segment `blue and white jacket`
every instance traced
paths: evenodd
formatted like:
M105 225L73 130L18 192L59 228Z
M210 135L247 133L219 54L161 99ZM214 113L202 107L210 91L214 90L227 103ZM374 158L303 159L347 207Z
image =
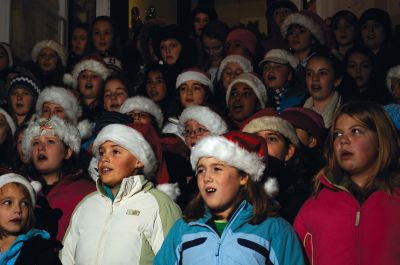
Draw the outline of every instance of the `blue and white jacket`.
M246 201L243 201L233 215L221 236L211 227L214 227L211 213L207 210L205 216L196 221L187 223L181 218L174 225L170 231L155 259L154 264L189 264L194 265L198 264L207 265L220 264L224 265L229 264L295 264L304 265L302 249L296 234L290 225L281 218L270 217L258 225L252 225L247 222L253 216L253 208L251 204Z

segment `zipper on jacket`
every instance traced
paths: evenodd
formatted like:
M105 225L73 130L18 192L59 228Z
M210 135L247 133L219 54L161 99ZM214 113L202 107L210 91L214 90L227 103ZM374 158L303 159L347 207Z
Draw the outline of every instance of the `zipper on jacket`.
M359 224L360 226L360 220L361 216L360 209L358 209L356 213L356 218L355 222L357 237L356 251L357 259L357 264L361 264L361 251L360 234L360 230Z
M221 245L221 241L219 241L217 245L216 252L215 251L215 256L219 256L220 249Z
M360 219L360 213L359 209L356 213L356 217L355 224L356 227L359 227Z

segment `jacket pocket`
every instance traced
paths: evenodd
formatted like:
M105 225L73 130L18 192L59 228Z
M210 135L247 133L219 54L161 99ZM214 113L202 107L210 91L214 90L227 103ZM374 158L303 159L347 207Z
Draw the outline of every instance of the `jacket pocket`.
M242 246L250 249L258 253L264 257L266 261L265 265L266 264L268 265L270 264L272 265L272 263L269 258L269 251L263 246L259 244L249 240L241 238L238 238L237 240L238 244Z
M180 256L178 264L180 265L182 264L183 254L184 251L189 249L200 245L204 243L207 239L206 237L203 237L199 238L185 242L182 245L180 252Z

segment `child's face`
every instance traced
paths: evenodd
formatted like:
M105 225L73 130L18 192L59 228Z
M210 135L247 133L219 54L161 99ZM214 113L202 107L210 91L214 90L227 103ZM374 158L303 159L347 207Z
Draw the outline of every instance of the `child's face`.
M0 46L0 71L1 71L7 68L9 64L9 60L8 55L4 48Z
M158 104L160 102L165 98L166 94L166 90L167 90L165 81L164 77L162 73L157 71L152 71L148 73L146 86L146 90L148 97Z
M22 144L24 137L24 131L22 132L20 132L17 138L16 145L17 152L20 160L24 163L29 163L29 160L27 159L22 151Z
M42 70L42 71L47 72L53 71L56 67L57 66L58 56L56 52L52 49L47 47L44 47L40 52L37 59L39 66Z
M96 73L89 70L84 70L79 74L78 81L79 90L83 97L87 99L95 99L99 96L101 88L102 79L101 76Z
M287 16L293 13L294 12L290 9L285 7L282 7L275 9L273 15L275 25L279 28Z
M377 134L365 126L359 121L345 114L341 114L338 118L334 127L334 155L339 166L348 173L354 182L359 183L367 180L370 178L375 165L378 154L379 146Z
M246 84L239 82L234 85L231 90L228 100L228 107L229 113L233 119L238 122L242 122L256 112L258 104L258 99L253 89Z
M368 20L362 25L361 26L361 36L362 40L365 45L366 46L372 50L375 50L380 48L386 37L386 34L383 26L380 22L373 20Z
M42 135L37 137L33 138L31 144L32 148L31 152L32 162L35 168L39 173L43 175L47 175L51 174L58 173L64 161L68 159L72 154L72 150L66 147L64 143L55 135Z
M193 120L187 120L185 124L185 130L183 134L184 134L185 140L186 145L191 149L199 140L206 136L210 134L209 130L204 126L198 123L197 121Z
M119 186L124 178L135 175L138 169L143 168L143 164L131 153L127 150L119 145L111 141L107 141L99 147L99 156L98 168L100 176L102 182L110 187L115 195L119 188Z
M55 115L64 120L68 119L67 118L66 114L63 107L61 105L49 102L45 102L42 107L42 118L50 119L51 117Z
M200 36L204 28L208 23L209 22L209 18L207 14L205 13L198 13L195 15L194 24L194 29L197 36Z
M17 115L24 115L28 114L33 104L33 96L27 89L23 88L16 88L11 92L10 99L13 112Z
M92 37L94 48L98 51L102 53L109 51L111 49L113 38L113 32L112 25L107 21L103 20L99 20L94 24L93 28Z
M348 45L354 42L355 34L355 27L349 23L346 19L342 18L338 20L337 25L335 30L334 28L334 33L335 39L339 46L340 45Z
M223 53L224 51L223 46L223 42L217 39L208 37L209 36L203 36L202 40L203 46L205 52L208 56L210 61L217 64L222 58L223 60Z
M268 149L268 153L269 155L278 159L283 162L287 161L292 157L293 153L288 150L294 151L289 148L294 148L293 145L287 144L283 135L278 132L270 130L263 130L265 131L260 131L255 133L263 138L264 138L266 145L267 143Z
M230 214L234 209L234 208L241 199L239 195L241 188L247 184L248 176L241 176L236 168L228 165L227 164L212 157L203 157L198 161L196 174L197 176L197 182L200 194L206 204L214 215L221 217L223 220L227 220Z
M267 62L264 64L263 71L263 75L264 83L268 89L276 90L277 89L282 89L288 81L292 79L292 74L290 70L289 66L272 62Z
M73 31L72 36L72 51L77 55L82 55L85 51L87 46L88 40L87 31L81 28L77 28Z
M174 39L169 39L161 41L160 46L160 50L161 56L164 61L167 65L174 65L177 61L181 53L183 48L181 43L178 40Z
M322 101L327 99L333 95L334 91L334 87L338 86L341 80L335 80L334 71L331 64L327 59L320 57L312 58L308 61L306 71L306 84L311 97L315 100Z
M238 63L232 62L228 62L223 70L221 78L225 92L226 92L228 87L233 80L238 76L243 73L243 69L242 68Z
M298 25L291 25L288 30L287 37L288 43L290 48L297 52L308 51L306 50L311 49L312 43L312 35L310 31L306 28L302 26Z
M230 40L225 44L226 48L226 51L228 55L241 55L247 57L251 57L251 54L240 40Z
M151 116L149 113L140 111L138 110L132 110L132 111L125 113L128 115L133 118L134 121L133 122L137 124L151 124Z
M366 55L361 53L353 53L348 57L348 62L346 68L348 74L354 79L356 83L358 88L364 88L367 86L369 81L371 77L373 66L372 68L372 63Z
M104 106L105 110L110 111L119 111L120 107L125 101L128 97L127 89L121 81L114 79L108 81L105 85L104 90L104 97L103 95Z
M10 128L6 119L4 115L2 114L0 114L0 145L4 143L7 137L8 132L9 134Z
M394 100L396 104L400 104L400 79L396 78L392 78L391 83L391 93Z
M14 183L9 183L0 188L0 227L5 231L7 235L16 235L20 233L26 226L28 221L29 211L29 200L30 198L25 195L21 188Z
M179 91L180 101L183 107L185 108L192 105L202 105L204 102L206 98L206 91L204 87L201 83L197 81L190 80L185 82L179 86Z

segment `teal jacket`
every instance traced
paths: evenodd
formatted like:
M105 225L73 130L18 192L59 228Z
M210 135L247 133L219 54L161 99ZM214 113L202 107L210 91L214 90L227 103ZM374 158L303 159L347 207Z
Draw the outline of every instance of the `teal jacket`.
M304 261L301 246L296 234L290 225L286 221L281 218L273 217L268 218L258 225L249 224L248 220L252 217L253 211L252 205L246 201L243 201L233 215L221 236L215 231L211 214L207 210L204 217L196 221L187 223L183 219L179 219L172 228L155 258L154 264L189 264L193 265L200 264L205 264L209 265L218 264L280 264L284 265L293 264L303 265Z

